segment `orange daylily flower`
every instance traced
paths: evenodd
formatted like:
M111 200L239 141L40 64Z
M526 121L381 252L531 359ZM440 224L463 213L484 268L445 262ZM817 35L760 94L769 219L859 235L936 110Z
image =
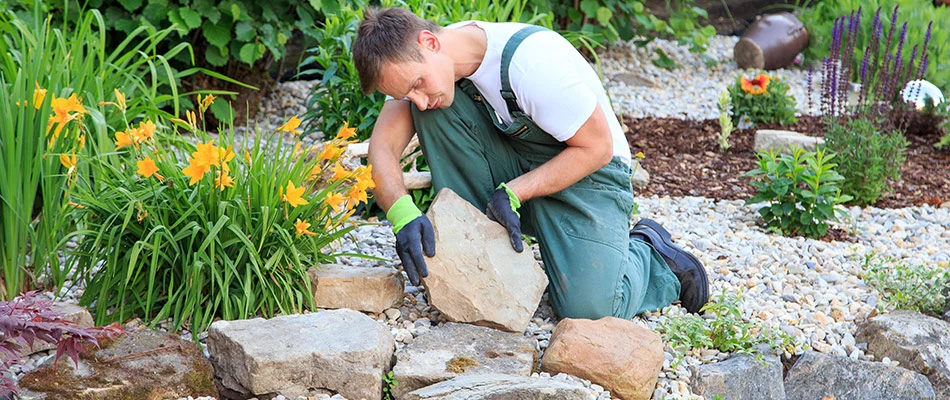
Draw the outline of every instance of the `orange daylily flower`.
M71 156L71 157L64 154L61 154L59 158L60 161L63 166L68 169L75 167L77 160L76 156L75 155Z
M143 176L147 179L153 176L160 180L164 180L164 177L160 174L157 173L158 169L154 161L150 156L146 156L145 159L137 162L137 173Z
M348 122L345 122L344 126L340 129L336 137L338 139L342 140L346 140L355 136L356 136L356 128L351 128L348 126Z
M331 192L333 193L328 194L326 198L326 204L330 205L333 209L333 210L338 212L341 211L341 204L347 199L342 194L335 192Z
M136 143L151 139L156 131L156 125L150 120L139 123L139 128L136 133L137 133L136 138L135 136Z
M345 179L349 175L349 171L342 166L340 162L337 162L331 170L333 172L333 176L330 179L334 181Z
M295 223L296 235L298 237L305 234L311 236L316 236L316 233L312 232L308 229L311 225L309 222L303 221L298 218Z
M742 90L747 93L754 95L764 94L767 90L768 85L771 79L771 77L765 74L761 74L751 80L743 77L740 82Z
M206 172L207 173L211 167L207 164L205 164L193 157L189 161L189 166L182 170L183 174L191 179L188 185L193 185L200 181Z
M308 180L312 180L318 178L322 171L319 165L314 165L312 168L308 177Z
M308 201L303 198L303 195L305 191L305 187L295 187L292 181L289 180L285 193L282 197L283 200L288 202L292 207L297 207L298 205L302 205L309 204Z
M225 171L220 172L218 176L215 180L215 186L219 188L222 192L226 187L233 187L234 179L229 175L227 170L223 170Z
M297 129L300 125L302 121L297 117L299 116L295 115L293 117L280 127L277 129L280 131L295 134L293 135L298 135L302 132Z
M349 191L347 197L352 200L350 204L358 204L361 202L368 202L368 197L366 191L361 189L357 186L353 186Z
M201 112L204 113L212 104L216 97L212 94L210 94L206 97L202 98L202 97L199 93L198 97L199 107Z
M115 150L118 150L124 147L134 145L132 137L127 131L123 131L119 132L116 132L115 136L115 140L114 142L116 146Z
M337 146L331 143L326 143L319 157L322 160L328 160L332 161L337 159L343 152L343 148Z

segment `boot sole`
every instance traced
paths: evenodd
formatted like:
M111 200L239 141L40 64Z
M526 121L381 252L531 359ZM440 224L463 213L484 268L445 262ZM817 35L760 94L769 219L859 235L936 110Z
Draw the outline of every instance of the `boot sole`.
M700 272L701 284L700 297L704 299L704 303L708 302L709 296L709 286L707 273L703 264L693 255L672 242L670 233L664 228L654 221L647 219L641 219L637 225L643 225L656 234L660 239L659 243L653 243L654 246L662 246L664 252L674 252L683 255L696 264ZM699 309L690 312L699 312Z

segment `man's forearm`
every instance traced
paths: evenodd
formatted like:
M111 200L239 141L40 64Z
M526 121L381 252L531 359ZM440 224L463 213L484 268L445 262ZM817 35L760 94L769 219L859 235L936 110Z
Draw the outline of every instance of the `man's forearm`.
M373 167L373 177L376 187L373 191L374 199L387 212L395 201L408 193L403 180L403 173L400 164L401 155L411 138L414 132L408 101L390 100L385 103L372 133L368 151L368 161Z

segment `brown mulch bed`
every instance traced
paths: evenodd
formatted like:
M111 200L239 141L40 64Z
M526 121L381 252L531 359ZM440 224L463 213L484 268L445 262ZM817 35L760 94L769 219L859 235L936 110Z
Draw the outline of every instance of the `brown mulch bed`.
M719 152L718 143L719 124L717 120L689 121L672 118L646 118L638 119L624 118L628 130L626 134L633 153L642 152L645 156L641 163L650 176L650 185L637 192L638 196L662 195L679 196L699 196L721 200L745 200L754 196L754 190L749 184L751 178L744 178L742 174L755 168L756 158L753 149L754 129L733 131L729 139L732 148L725 152ZM932 146L939 138L934 135L920 136L914 133L908 133L907 161L902 169L902 179L892 184L893 190L872 205L881 208L896 208L926 204L938 206L950 200L950 149L937 149ZM824 127L818 117L804 117L791 126L757 126L756 129L781 129L797 131L814 136L824 136Z

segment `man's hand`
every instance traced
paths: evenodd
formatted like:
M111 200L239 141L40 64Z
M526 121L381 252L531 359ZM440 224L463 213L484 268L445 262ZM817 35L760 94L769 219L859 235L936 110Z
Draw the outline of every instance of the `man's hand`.
M516 195L502 182L492 195L487 207L486 214L490 219L499 223L506 228L513 249L519 253L524 251L521 235L520 220L520 214L516 211L520 206L520 201Z
M412 285L417 287L420 283L420 278L429 276L423 255L430 257L435 257L435 241L433 228L429 220L413 203L410 196L405 195L396 201L387 213L387 218L392 223L396 239L396 252L399 257Z

